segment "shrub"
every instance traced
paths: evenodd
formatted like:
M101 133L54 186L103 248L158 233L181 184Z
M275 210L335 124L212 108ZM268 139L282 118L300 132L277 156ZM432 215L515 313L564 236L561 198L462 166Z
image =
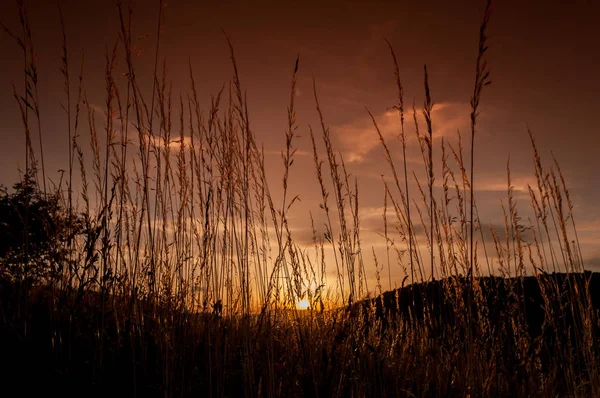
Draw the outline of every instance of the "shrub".
M41 191L34 177L34 171L30 171L23 176L22 180L15 184L11 193L5 186L0 186L0 276L11 280L29 282L53 280L57 278L68 256L68 235L77 229L77 221L68 225L68 214L61 204L58 193L46 194Z

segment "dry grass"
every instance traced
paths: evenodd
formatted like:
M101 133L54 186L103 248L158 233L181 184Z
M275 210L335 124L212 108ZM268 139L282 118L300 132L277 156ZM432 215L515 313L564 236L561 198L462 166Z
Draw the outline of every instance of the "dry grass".
M485 60L489 3L481 28L471 115L470 163L465 163L460 135L457 147L441 141L443 194L434 198L434 185L432 99L425 67L425 129L420 129L414 104L413 116L428 181L424 185L415 177L418 193L409 190L410 171L406 163L405 108L399 66L391 44L401 130L403 174L397 173L394 158L371 112L374 134L378 134L393 178L384 180L384 224L389 288L392 284L390 267L400 267L406 276L403 288L363 302L369 291L361 243L358 183L352 179L333 143L314 85L315 107L319 117L318 135L309 128L326 225L324 238L313 232L314 252L297 245L289 221L288 212L297 200L287 187L296 151L297 125L294 96L300 59L293 68L283 162L283 197L273 199L266 174L264 154L253 133L246 100L231 42L232 81L211 99L211 108L202 112L191 64L189 94L173 98L164 66L160 73L160 19L150 99L143 96L133 57L131 11L119 1L120 39L105 55L105 122L101 130L85 93L82 58L74 96L71 60L61 11L64 90L68 162L67 178L51 190L46 184L42 149L31 146L30 127L35 122L42 143L35 59L26 7L19 1L22 33L13 35L23 48L25 90L14 92L24 123L26 174L33 172L44 195L58 195L65 214L60 256L50 262L56 271L34 279L26 271L36 267L25 237L20 263L0 262L4 363L6 379L32 378L50 389L89 394L114 392L128 396L444 396L599 396L600 388L597 336L600 325L589 273L585 273L568 189L558 163L544 166L531 133L536 186L529 189L534 220L527 223L520 216L507 165L507 200L504 231L491 230L492 242L486 242L475 201L474 156L478 108L489 74ZM331 249L337 277L334 286L325 286L326 252ZM128 69L124 79L115 78L115 65L120 54ZM373 252L380 294L383 266ZM310 311L293 310L300 299L309 299ZM494 268L500 271L500 278L486 278ZM26 270L23 274L10 273L16 264ZM29 217L25 203L24 229ZM27 394L32 385L18 387ZM528 266L534 277L526 278ZM319 156L322 145L326 159Z

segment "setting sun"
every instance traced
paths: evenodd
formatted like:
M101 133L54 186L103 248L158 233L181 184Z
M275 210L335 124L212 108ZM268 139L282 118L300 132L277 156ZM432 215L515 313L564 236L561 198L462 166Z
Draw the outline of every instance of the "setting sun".
M306 299L302 299L296 303L296 308L300 310L307 310L310 306L310 304L308 300Z

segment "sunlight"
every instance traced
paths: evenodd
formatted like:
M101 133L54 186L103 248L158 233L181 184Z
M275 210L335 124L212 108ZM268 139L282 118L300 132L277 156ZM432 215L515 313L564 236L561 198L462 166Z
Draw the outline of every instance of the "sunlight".
M306 299L302 299L296 303L296 308L300 310L307 310L310 306L310 304L308 300Z

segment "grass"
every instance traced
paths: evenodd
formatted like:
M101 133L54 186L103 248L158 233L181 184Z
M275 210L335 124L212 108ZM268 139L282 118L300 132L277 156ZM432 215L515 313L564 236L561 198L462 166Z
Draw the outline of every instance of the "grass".
M105 55L105 122L100 130L95 110L86 99L82 58L76 82L61 11L62 55L68 162L67 178L54 185L48 183L43 160L43 146L34 150L29 132L36 128L42 145L36 66L26 7L18 1L22 34L12 34L23 50L25 89L14 91L25 130L25 186L38 190L41 198L56 198L61 210L53 213L50 249L40 254L29 240L30 196L20 206L22 243L0 259L1 332L3 379L27 396L39 387L69 395L178 396L485 396L599 396L600 382L597 336L599 331L598 275L584 271L569 192L558 163L544 166L531 133L532 157L537 186L529 187L532 222L524 223L515 199L508 164L504 232L481 226L475 199L474 158L478 109L489 75L485 60L489 3L481 27L471 114L470 162L466 163L460 135L456 147L442 141L442 195L434 198L433 96L425 69L425 129L420 128L414 104L413 116L427 180L409 192L410 171L406 163L405 107L399 66L390 42L401 125L403 172L398 175L390 149L370 112L393 178L383 181L386 261L391 289L391 266L403 269L409 284L384 294L380 278L384 266L373 252L380 296L370 300L360 230L359 188L335 147L314 83L313 92L320 124L310 133L326 228L325 235L313 234L314 252L296 244L288 213L297 200L287 187L296 151L297 128L294 97L300 58L293 69L285 139L281 198L272 197L263 152L252 131L245 95L231 41L232 81L211 98L211 109L202 111L191 64L188 95L173 98L165 66L160 70L158 35L151 95L144 98L137 76L132 44L131 9L118 2L121 40ZM124 79L115 78L115 65L121 53L128 70ZM326 271L335 266L335 283L327 285ZM309 310L294 310L298 301L308 299ZM332 251L333 263L326 264L327 251Z

